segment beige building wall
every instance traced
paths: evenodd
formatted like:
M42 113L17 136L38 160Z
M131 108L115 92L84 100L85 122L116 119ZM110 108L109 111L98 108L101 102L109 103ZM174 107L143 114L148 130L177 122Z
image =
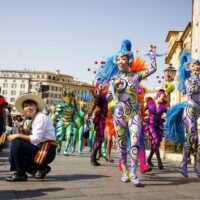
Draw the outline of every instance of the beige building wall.
M192 37L192 24L193 23L189 22L184 31L169 31L168 35L167 36L166 41L168 44L168 53L165 59L165 63L169 65L172 64L173 68L174 66L177 71L179 67L179 65L180 55L184 49L191 51ZM178 71L176 74L176 76L174 82L175 86L175 90L170 94L170 105L172 105L176 103L184 100L184 97L179 93L177 89L178 83L178 78L177 80L178 75Z
M193 4L192 8L193 6L192 15L192 23L193 27L192 28L192 50L191 54L193 58L198 59L200 59L200 0L193 0Z

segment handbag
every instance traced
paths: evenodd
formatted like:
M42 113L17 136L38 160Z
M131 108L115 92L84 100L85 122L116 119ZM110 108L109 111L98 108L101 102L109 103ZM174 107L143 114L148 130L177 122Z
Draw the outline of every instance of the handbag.
M6 143L6 132L3 132L1 136L0 137L0 146L4 146Z

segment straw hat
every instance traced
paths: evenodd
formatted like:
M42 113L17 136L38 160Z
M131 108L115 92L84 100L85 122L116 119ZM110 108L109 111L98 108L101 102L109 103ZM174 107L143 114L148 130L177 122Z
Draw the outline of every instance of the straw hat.
M24 94L20 96L19 96L15 102L15 107L19 113L21 113L23 115L25 114L24 111L23 105L24 101L28 100L32 100L36 102L37 104L38 110L42 112L44 110L45 104L45 103L42 98L36 95L31 93L26 93L28 94Z

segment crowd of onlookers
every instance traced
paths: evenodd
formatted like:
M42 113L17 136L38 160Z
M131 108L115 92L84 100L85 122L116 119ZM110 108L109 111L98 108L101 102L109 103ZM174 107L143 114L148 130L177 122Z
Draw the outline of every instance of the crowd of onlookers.
M8 144L7 137L8 135L18 133L22 133L22 132L26 134L26 131L29 130L30 121L20 115L16 115L12 116L11 113L12 109L12 105L8 104L2 95L0 95L0 151L2 151L2 148L7 146Z

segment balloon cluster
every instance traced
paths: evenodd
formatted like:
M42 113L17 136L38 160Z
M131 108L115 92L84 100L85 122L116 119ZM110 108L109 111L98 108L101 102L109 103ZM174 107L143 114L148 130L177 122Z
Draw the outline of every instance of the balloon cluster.
M158 83L161 84L164 79L164 76L156 76L157 80L158 78Z
M87 70L89 72L93 72L91 73L96 74L99 68L103 68L106 62L104 61L94 61L94 64L97 66L93 67L88 67Z
M169 94L174 91L175 87L174 83L172 82L166 81L163 86L164 91Z

